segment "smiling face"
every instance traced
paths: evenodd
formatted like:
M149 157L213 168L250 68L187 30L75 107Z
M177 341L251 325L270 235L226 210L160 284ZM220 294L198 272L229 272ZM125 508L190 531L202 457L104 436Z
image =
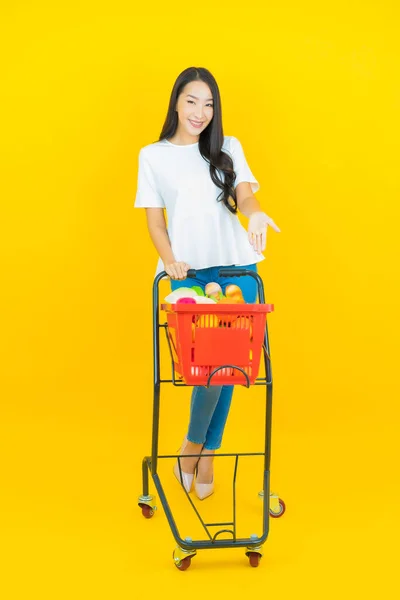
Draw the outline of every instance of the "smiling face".
M178 128L175 134L183 140L196 142L201 134L211 122L214 113L212 93L208 85L202 81L194 81L187 84L178 98L176 109L178 114Z

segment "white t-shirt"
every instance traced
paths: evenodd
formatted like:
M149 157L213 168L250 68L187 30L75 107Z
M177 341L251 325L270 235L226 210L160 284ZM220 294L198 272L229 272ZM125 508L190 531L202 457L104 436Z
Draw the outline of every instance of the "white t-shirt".
M200 154L198 143L187 145L177 145L165 140L142 147L139 157L138 185L135 203L135 207L145 208L156 207L167 209L168 232L174 257L178 261L184 261L196 270L210 267L253 264L263 260L264 256L257 254L249 243L247 232L241 224L237 215L232 214L221 201L216 200L222 190L215 185L210 176L209 165ZM241 145L237 137L225 136L222 147L232 158L236 175L235 186L244 181L249 182L254 194L260 187L248 165ZM160 257L157 265L156 274L165 269Z

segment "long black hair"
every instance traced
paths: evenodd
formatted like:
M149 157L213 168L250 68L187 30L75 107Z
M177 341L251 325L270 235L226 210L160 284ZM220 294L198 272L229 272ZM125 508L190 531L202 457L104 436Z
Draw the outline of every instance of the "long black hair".
M214 109L212 119L204 131L199 136L199 150L201 155L210 164L210 176L215 185L222 190L217 200L222 202L233 214L237 213L237 201L234 183L236 178L232 158L226 153L222 151L222 147L224 139L222 120L221 102L219 89L215 78L207 69L199 67L189 67L179 74L172 89L167 115L160 136L159 141L172 137L176 132L178 125L178 114L176 110L177 101L185 86L192 81L203 81L208 85L212 93ZM219 178L217 169L223 173L223 179Z

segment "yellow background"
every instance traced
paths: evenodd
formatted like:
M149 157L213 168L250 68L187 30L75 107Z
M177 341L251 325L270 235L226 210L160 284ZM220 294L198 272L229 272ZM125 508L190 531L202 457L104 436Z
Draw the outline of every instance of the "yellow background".
M12 3L1 12L2 75L1 108L2 283L1 420L1 535L0 586L3 598L135 598L139 596L266 594L287 598L394 597L398 550L398 488L399 190L399 15L396 1L304 2L189 3L71 2L61 5L41 0ZM260 569L250 569L241 549L199 553L187 574L177 571L170 556L175 545L162 510L150 522L143 519L135 503L141 491L141 457L150 450L152 387L151 285L157 258L148 238L143 211L133 210L139 148L158 139L175 76L191 64L211 69L221 88L225 134L238 137L261 187L258 198L282 230L268 233L267 258L261 268L268 300L276 305L269 322L274 382L272 486L287 503L287 515L273 522ZM225 438L224 451L262 450L263 388L237 390ZM163 389L160 451L175 451L182 440L188 416L188 390ZM254 459L240 464L240 534L259 533L261 464ZM217 493L201 506L211 518L230 518L230 464L217 461ZM161 468L166 491L183 536L199 531L166 462ZM170 365L164 352L165 375Z

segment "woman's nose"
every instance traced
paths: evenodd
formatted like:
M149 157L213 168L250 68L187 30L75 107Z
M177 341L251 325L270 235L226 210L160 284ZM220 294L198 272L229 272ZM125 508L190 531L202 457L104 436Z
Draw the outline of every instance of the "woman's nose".
M199 119L200 120L202 120L204 116L204 112L203 107L199 106L197 106L195 112L195 117Z

